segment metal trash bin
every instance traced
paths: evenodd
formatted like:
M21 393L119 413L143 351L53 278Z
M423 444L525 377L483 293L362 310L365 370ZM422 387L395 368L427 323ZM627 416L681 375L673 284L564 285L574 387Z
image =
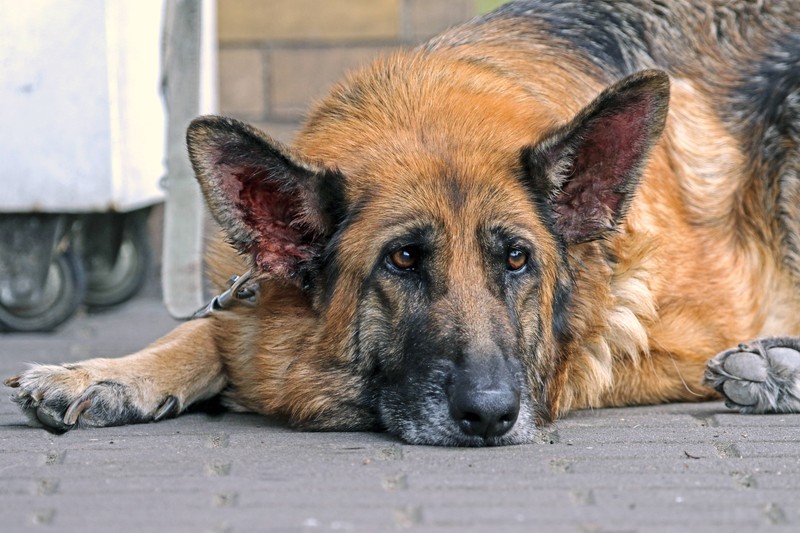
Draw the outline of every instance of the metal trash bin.
M166 117L160 93L161 77L160 57L163 10L162 1L110 0L85 0L80 2L0 0L0 64L4 73L0 78L0 239L0 329L23 331L50 330L65 320L84 302L93 308L112 305L131 297L142 284L150 258L146 227L148 209L165 198L158 182L164 174Z

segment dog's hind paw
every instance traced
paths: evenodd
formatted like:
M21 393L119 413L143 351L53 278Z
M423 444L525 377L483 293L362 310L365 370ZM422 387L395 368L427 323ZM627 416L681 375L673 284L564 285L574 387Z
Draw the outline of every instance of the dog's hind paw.
M176 414L180 410L179 401L175 396L155 397L147 386L138 386L111 379L99 380L93 377L93 372L79 365L37 365L20 375L7 379L4 384L17 390L11 397L35 426L43 426L48 430L60 433L76 427L101 427L160 420Z
M711 386L724 395L728 406L743 413L779 413L800 412L800 338L788 337L761 338L721 353L708 362L705 373L705 383Z

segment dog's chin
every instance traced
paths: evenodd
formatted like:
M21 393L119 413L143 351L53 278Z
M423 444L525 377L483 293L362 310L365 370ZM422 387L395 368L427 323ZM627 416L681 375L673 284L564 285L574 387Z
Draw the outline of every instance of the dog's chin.
M454 447L489 447L528 444L535 441L539 433L534 426L520 429L516 426L503 436L486 438L462 433L457 430L450 431L439 428L419 428L407 429L396 434L409 444L420 445Z
M429 397L424 403L404 409L395 407L403 405L393 402L381 402L381 417L383 425L388 432L395 435L410 444L421 445L459 447L488 447L526 444L537 441L541 434L535 423L534 409L529 401L523 401L516 422L510 430L502 435L489 437L470 435L463 432L452 418L445 402L436 401Z

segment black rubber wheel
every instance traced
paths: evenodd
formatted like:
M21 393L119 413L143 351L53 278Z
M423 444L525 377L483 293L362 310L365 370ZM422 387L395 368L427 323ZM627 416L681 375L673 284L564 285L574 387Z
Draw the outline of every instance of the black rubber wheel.
M152 254L147 229L147 215L149 209L124 215L123 222L122 238L117 255L112 265L102 261L92 261L91 257L84 257L87 274L87 290L84 302L91 311L97 311L123 303L137 294L147 280L152 260Z
M56 253L50 265L42 299L37 304L23 305L10 307L0 304L0 329L5 331L28 332L42 332L51 331L72 316L81 304L86 292L86 278L80 256L71 248L60 254Z

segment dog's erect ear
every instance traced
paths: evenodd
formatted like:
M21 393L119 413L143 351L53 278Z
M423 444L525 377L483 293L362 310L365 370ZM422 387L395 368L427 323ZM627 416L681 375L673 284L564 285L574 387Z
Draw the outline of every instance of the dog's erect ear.
M291 279L300 284L304 273L314 265L314 260L321 252L338 222L337 214L343 207L343 177L338 173L304 160L285 146L246 124L224 117L207 116L195 119L187 130L187 142L191 162L211 212L226 233L230 242L243 254L249 256L259 277Z
M620 222L631 200L649 153L664 128L668 109L669 91L669 78L663 71L648 70L628 76L605 90L568 123L552 132L535 145L526 149L523 154L536 195L544 200L551 213L555 231L569 244L592 241L601 237Z

